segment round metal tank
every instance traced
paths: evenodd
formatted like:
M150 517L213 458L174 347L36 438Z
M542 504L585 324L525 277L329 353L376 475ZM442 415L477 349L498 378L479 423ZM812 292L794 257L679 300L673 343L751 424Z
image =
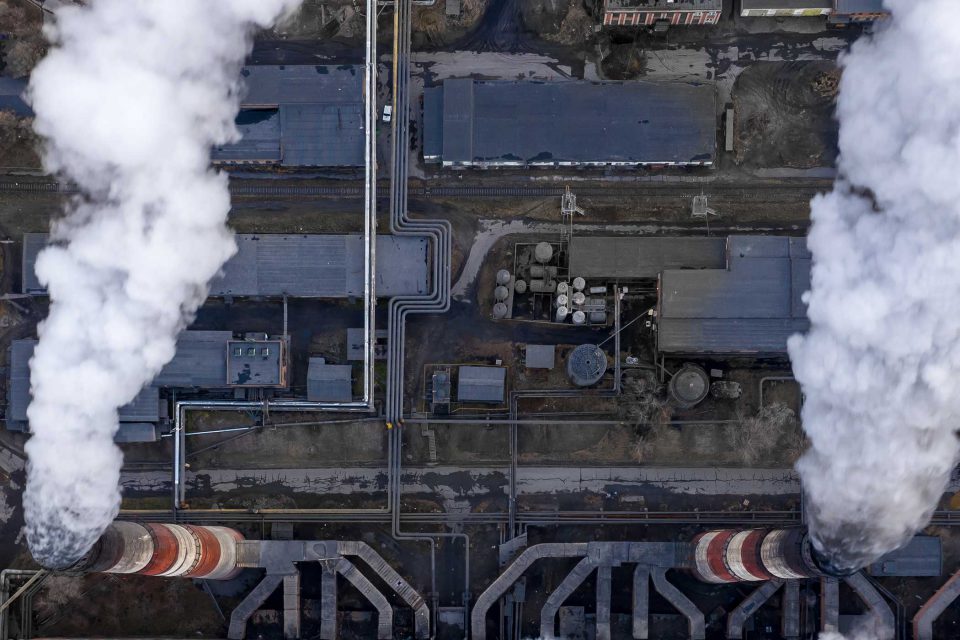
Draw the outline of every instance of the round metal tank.
M569 284L566 282L559 282L557 285L557 293L563 294L567 294L569 290Z
M539 264L531 265L529 271L531 279L541 279L547 277L547 272L545 267Z
M208 579L229 579L239 572L237 565L237 543L244 539L239 532L225 527L167 524L146 524L118 521L110 525L78 568L88 572L149 575L171 577L194 577Z
M575 277L572 282L573 289L576 291L583 291L586 286L585 279L581 277Z
M584 344L575 348L568 358L567 363L567 373L572 382L578 386L591 386L597 383L603 376L607 368L607 357L601 348L593 344Z
M571 299L574 305L581 305L585 304L586 300L585 294L581 291L575 291L572 296Z
M569 307L569 299L567 295L562 293L557 296L555 304L558 307Z
M690 364L685 364L671 379L668 386L670 397L679 408L688 409L696 406L706 398L710 389L709 376L703 368Z
M505 301L509 295L509 291L506 287L501 285L496 287L494 292L494 296L497 301Z
M505 269L502 269L497 272L496 277L496 283L501 286L509 284L511 277L511 275L509 271Z
M527 285L526 281L522 280L517 280L514 284L514 291L519 294L524 294L527 290Z
M508 311L507 305L502 302L497 302L493 307L493 317L497 319L502 319L506 318Z
M535 246L534 253L535 260L540 263L543 264L550 262L553 256L553 248L551 244L546 242L540 242Z
M586 322L586 316L584 312L579 310L573 312L572 318L573 324L578 325L584 325Z
M589 318L591 324L599 325L606 324L607 318L606 312L600 311L595 311L590 313Z
M559 306L556 311L555 316L555 322L564 322L567 317L569 312L568 307L564 306Z

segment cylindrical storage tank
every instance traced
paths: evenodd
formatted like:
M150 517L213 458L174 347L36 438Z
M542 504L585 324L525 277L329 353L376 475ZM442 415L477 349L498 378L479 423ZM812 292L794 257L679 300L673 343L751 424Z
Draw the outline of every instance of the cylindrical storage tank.
M514 291L519 294L524 294L527 290L527 285L526 281L522 280L517 280L514 284Z
M541 279L547 277L547 271L545 267L539 264L535 264L530 266L530 270L529 271L531 279Z
M691 572L701 581L716 584L739 582L738 578L727 568L725 557L727 544L737 532L733 530L720 530L699 534L694 540L694 567Z
M573 279L572 284L574 291L583 291L586 285L584 278L578 276Z
M556 297L555 306L560 307L569 307L569 299L567 295L562 293Z
M553 248L551 244L546 242L540 242L535 247L534 252L535 260L540 263L543 264L549 263L553 256Z
M194 577L208 579L228 579L237 574L237 543L244 539L240 533L230 528L168 524L145 524L117 521L109 526L79 567L84 571L125 574L135 574L172 577Z
M693 408L705 399L709 393L710 388L709 377L705 370L697 365L685 364L671 379L668 386L669 394L675 405L682 409Z
M559 282L557 285L557 293L563 294L567 294L569 290L569 284L566 282Z
M509 291L506 287L501 285L496 287L494 292L494 296L497 301L505 301L509 295Z
M510 282L511 276L509 271L505 269L502 269L497 272L496 277L496 283L499 285L506 285Z
M589 316L590 324L599 325L607 324L606 323L607 316L606 312L600 311L591 312Z
M555 322L564 322L567 317L569 312L568 307L564 306L559 306L556 311L555 316Z
M586 316L584 312L580 310L576 310L572 315L573 324L578 325L584 325L586 322Z
M567 361L567 373L570 379L575 385L584 387L593 385L600 381L607 369L607 356L599 346L592 344L585 344L577 347L570 354ZM575 319L577 313L583 313L578 311L573 314Z
M498 302L494 304L492 312L495 319L502 319L506 318L508 310L507 305L502 302Z
M595 286L589 288L589 293L595 295L606 294L607 290L607 286Z
M585 294L581 291L577 291L572 295L571 299L574 305L581 305L585 304L586 300Z

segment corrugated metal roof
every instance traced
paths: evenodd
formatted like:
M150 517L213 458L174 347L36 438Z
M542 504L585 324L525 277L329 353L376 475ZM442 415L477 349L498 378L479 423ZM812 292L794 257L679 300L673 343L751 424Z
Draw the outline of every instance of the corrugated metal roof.
M324 298L361 297L364 291L363 236L329 235L259 235L237 234L238 252L224 266L223 274L211 283L210 296L280 296ZM379 236L377 240L377 295L383 297L425 293L428 288L427 260L428 240L420 237L394 236ZM36 277L33 266L38 252L46 242L46 234L24 234L22 291L39 295L44 292Z
M723 238L659 238L574 236L570 242L569 272L572 277L622 279L656 278L664 269L703 269L707 268L722 269L726 264L726 246Z
M458 401L467 402L503 403L505 394L505 381L506 369L502 367L460 366L458 372Z
M309 358L307 393L309 401L348 402L352 400L352 367L348 365L334 365L326 364L324 358Z
M18 117L33 117L33 111L22 97L27 87L27 79L17 79L6 77L0 77L0 110L8 110L13 111Z
M835 12L840 14L861 13L870 13L889 12L884 5L883 0L835 0Z
M166 365L154 381L155 385L166 387L199 388L227 388L226 359L227 343L234 339L231 331L184 331L178 337L176 354L171 362Z
M155 423L150 423L129 422L120 424L118 432L115 434L114 441L118 443L141 443L156 442L158 439Z
M35 339L12 340L8 353L8 369L7 402L6 417L8 430L24 430L27 422L27 409L31 401L29 361L37 344ZM121 422L156 422L159 418L159 389L155 386L150 386L143 389L131 403L119 409L118 414Z
M543 82L476 81L469 79L450 79L443 82L443 98L440 113L434 100L425 101L425 146L432 150L439 145L428 137L436 134L436 120L442 121L442 162L447 165L480 166L539 164L712 164L716 148L716 90L712 84L631 82L627 83L599 83L575 81Z
M869 573L874 576L919 577L939 577L942 572L942 551L940 538L933 536L915 536L908 544L901 548L885 555L869 567Z
M428 162L441 162L443 153L443 121L441 116L443 105L443 91L442 87L429 87L424 89L424 113L422 143L423 159Z
M250 65L242 69L241 76L246 89L240 105L245 108L278 106L282 104L336 104L363 103L363 68L351 65Z
M365 136L364 105L360 102L349 104L330 104L284 105L280 107L282 164L288 167L309 166L332 167L356 167L365 165Z
M729 263L727 269L681 270L665 270L661 275L658 330L658 348L663 353L785 354L787 339L794 333L805 331L809 328L803 294L810 286L810 255L798 239L772 236L743 237L731 235L727 244Z

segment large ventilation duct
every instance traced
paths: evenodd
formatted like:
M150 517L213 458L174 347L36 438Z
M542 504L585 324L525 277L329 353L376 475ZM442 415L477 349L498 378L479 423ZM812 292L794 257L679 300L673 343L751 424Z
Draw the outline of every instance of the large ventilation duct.
M817 562L805 528L799 528L769 530L723 530L706 532L694 538L694 560L691 572L700 580L710 583L758 582L774 579L789 580L818 577L827 573Z
M170 577L186 577L219 580L230 579L239 573L237 558L237 543L245 538L238 532L227 527L166 524L141 524L117 520L108 527L88 554L74 569L86 572L147 575Z

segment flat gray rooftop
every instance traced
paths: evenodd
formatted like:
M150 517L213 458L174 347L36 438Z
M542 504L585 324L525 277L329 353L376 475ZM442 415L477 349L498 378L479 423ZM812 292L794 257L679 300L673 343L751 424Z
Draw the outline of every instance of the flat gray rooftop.
M273 387L286 386L285 373L284 346L281 340L252 341L248 340L235 340L227 343L227 380L231 386L260 387Z
M309 359L307 389L308 400L312 402L348 402L352 400L352 367L348 365L338 365L326 364L325 359L314 357Z
M741 0L741 10L790 9L832 9L834 0Z
M213 148L212 161L224 164L277 164L288 167L360 167L365 165L364 145L365 135L363 85L363 69L350 65L260 65L244 67L242 76L246 89L236 124L244 138L240 142Z
M553 369L555 365L555 345L547 345L527 344L525 350L525 366L529 369Z
M662 353L782 355L786 353L786 340L795 333L806 331L809 327L803 295L810 287L810 255L805 246L805 238L765 236L730 236L727 241L728 264L725 269L666 270L661 274L659 307L658 348Z
M605 0L605 9L610 10L621 10L625 9L648 10L700 10L705 11L722 9L722 0Z
M573 277L583 277L587 279L655 279L665 269L723 269L726 264L726 244L724 238L686 238L573 236L570 242L569 274Z
M506 368L502 367L482 366L460 366L458 370L458 401L465 402L500 403L504 402L505 392L505 382Z
M362 297L364 292L363 237L359 235L261 235L237 234L238 253L226 263L222 276L211 282L210 296L238 296L329 298ZM382 235L377 238L377 296L384 297L425 293L428 289L427 261L428 239L417 237ZM46 242L47 234L27 233L24 237L22 293L43 294L45 290L36 278L34 267L37 255Z
M942 573L942 557L941 538L934 536L915 536L903 547L885 555L867 568L871 575L880 577L884 576L939 577Z
M449 79L441 87L427 88L424 103L424 153L427 160L440 160L446 166L601 165L646 165L651 164L712 165L716 148L716 90L712 84L665 82L600 83L576 81L541 82L477 81L469 79ZM439 131L442 141L433 140Z
M165 366L155 380L153 384L163 387L196 388L227 388L227 344L233 340L233 333L229 331L183 331L178 337L176 353L172 361Z

